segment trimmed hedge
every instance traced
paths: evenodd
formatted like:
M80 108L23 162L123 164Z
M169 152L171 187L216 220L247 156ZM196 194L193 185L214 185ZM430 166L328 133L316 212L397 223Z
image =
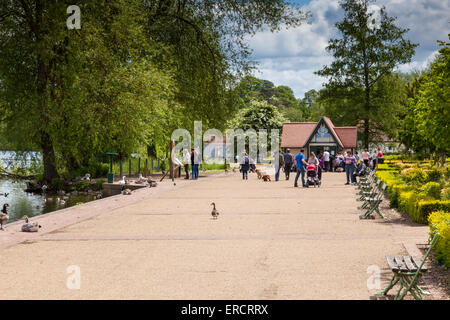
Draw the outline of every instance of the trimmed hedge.
M418 208L418 204L422 201L434 201L427 196L421 193L417 193L413 191L408 191L399 193L398 202L398 208L402 211L407 213L411 217L413 221L420 223L427 223L427 217L422 216L422 212Z
M430 235L432 236L435 232L439 232L441 237L436 245L435 250L438 262L446 266L446 267L450 267L450 212L438 211L432 213L429 217Z
M440 211L450 212L450 200L443 201L437 200L428 200L424 199L426 200L420 200L417 204L415 209L414 212L413 220L417 219L417 222L423 223L427 223L429 215L433 212Z
M437 200L440 200L441 198L441 184L437 182L428 182L420 188L420 191L429 196Z

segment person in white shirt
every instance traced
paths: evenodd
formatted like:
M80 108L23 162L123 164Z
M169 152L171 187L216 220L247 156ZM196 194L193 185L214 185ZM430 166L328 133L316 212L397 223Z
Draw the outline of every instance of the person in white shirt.
M322 158L324 163L325 171L329 171L330 169L329 164L330 166L330 154L326 149L323 154L323 157Z
M189 164L191 160L191 156L189 151L186 149L184 149L183 152L183 161L186 175L185 179L189 179Z

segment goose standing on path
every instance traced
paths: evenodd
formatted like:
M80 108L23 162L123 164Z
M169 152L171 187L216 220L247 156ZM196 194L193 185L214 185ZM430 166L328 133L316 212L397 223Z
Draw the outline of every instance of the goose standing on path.
M9 207L9 204L4 204L0 214L0 230L4 230L3 227L4 223L5 225L8 220L9 220L9 216L7 212L7 208Z
M219 213L216 209L216 206L214 202L210 204L213 206L213 210L212 210L211 214L213 218L213 219L217 219L219 215Z
M37 222L32 223L30 222L28 216L25 215L22 219L26 220L25 221L25 224L23 224L21 229L23 233L24 232L38 232L41 227Z

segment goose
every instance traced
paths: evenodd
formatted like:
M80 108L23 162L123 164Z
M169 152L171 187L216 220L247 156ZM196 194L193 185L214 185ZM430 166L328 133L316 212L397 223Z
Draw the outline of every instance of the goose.
M123 195L131 195L132 193L133 192L129 189L124 189L122 192Z
M126 176L124 176L123 175L122 180L121 179L118 183L122 185L125 185L126 183L126 179L125 181Z
M65 200L61 200L58 202L62 205L65 205L66 203L66 201Z
M9 216L7 212L7 208L9 207L9 204L4 204L0 214L0 230L4 230L3 227L4 223L5 225L8 220L9 220Z
M86 173L84 177L81 178L81 180L86 180L90 181L91 179L91 175L88 173Z
M210 204L213 206L213 210L212 210L211 214L213 218L213 219L217 219L219 215L219 213L216 209L216 206L214 202Z
M28 216L23 216L25 217L21 218L25 220L25 224L23 224L21 229L23 233L24 232L38 232L39 228L41 228L41 226L36 222L33 223L29 222L29 220Z

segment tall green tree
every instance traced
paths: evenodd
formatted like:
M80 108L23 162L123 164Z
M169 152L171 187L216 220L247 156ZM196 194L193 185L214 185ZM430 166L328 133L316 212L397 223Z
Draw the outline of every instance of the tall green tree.
M424 77L423 81L420 85L418 93L412 102L414 111L415 119L419 133L425 140L430 142L430 144L441 157L441 163L444 164L446 157L450 151L450 92L449 88L450 82L450 42L438 41L442 47L439 51L439 54L431 66L429 73Z
M386 114L381 112L380 99L376 99L376 95L381 94L383 85L379 81L391 73L397 65L409 62L414 54L416 45L403 37L409 30L398 27L395 23L395 18L388 16L385 7L381 8L379 13L380 17L378 25L373 25L374 13L368 11L369 5L375 1L369 0L347 0L339 2L345 13L343 20L337 23L336 26L342 37L330 40L327 49L334 57L333 62L316 73L329 79L326 85L328 98L332 98L337 101L345 101L354 106L352 112L358 119L363 121L362 141L366 149L376 134L376 129L385 130L384 120L389 118ZM373 89L378 85L381 92ZM357 125L353 122L348 124Z
M82 30L69 30L66 25L68 1L37 1L8 1L1 4L4 14L0 23L0 116L4 123L3 132L15 150L38 150L42 152L45 180L50 181L59 176L58 169L69 170L85 165L97 155L109 150L127 154L148 138L154 128L151 115L168 105L168 98L173 91L169 71L165 74L146 59L148 54L158 52L159 48L142 33L142 27L145 23L144 7L140 1L117 0L113 2L102 2L80 1Z
M171 129L192 126L192 120L203 120L206 126L222 127L234 107L234 89L236 79L251 69L250 52L244 40L245 36L267 27L274 31L281 28L299 25L306 15L283 1L255 1L159 0L153 1L133 0L95 1L81 0L76 3L81 9L81 30L67 30L67 8L72 2L63 0L7 0L0 2L0 114L2 134L15 150L40 150L43 156L45 179L49 181L59 176L58 169L72 169L83 165L105 151L116 151L123 157L151 145L161 145L169 141Z

